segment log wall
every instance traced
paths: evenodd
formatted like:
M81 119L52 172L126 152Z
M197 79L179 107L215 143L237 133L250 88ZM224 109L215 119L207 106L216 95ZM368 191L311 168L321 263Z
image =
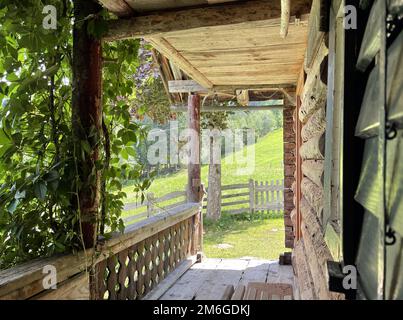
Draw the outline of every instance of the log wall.
M301 105L296 112L299 120L302 124L301 133L302 144L297 155L301 160L302 180L295 183L299 184L301 192L300 198L294 196L294 204L298 203L299 213L294 210L290 215L295 230L297 223L301 232L300 239L295 241L292 262L301 299L341 299L341 295L329 291L327 283L327 261L333 259L325 241L322 229L322 219L324 203L323 184L325 149L326 113L327 79L328 59L327 34L316 38L315 33L319 32L315 25L310 25L310 34L317 42L314 47L319 49L314 54L308 52L310 57L310 64L305 66L306 75L304 85L300 93ZM320 1L313 1L313 14L320 14ZM300 216L300 223L295 217Z

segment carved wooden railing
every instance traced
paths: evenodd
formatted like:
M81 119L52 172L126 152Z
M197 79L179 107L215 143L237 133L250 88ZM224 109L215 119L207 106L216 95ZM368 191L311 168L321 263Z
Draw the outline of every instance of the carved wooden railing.
M130 226L126 233L131 240L126 240L124 246L107 258L96 264L91 289L93 299L108 299L113 300L140 299L148 293L170 273L182 261L191 255L197 253L199 242L195 237L196 233L195 216L199 214L199 207L185 204L142 222ZM142 238L137 240L138 236Z
M201 212L199 203L186 203L170 209L158 215L128 226L123 234L118 234L98 245L96 249L87 250L74 255L67 255L33 261L11 269L0 271L0 299L140 299L148 293L183 261L190 255L194 255L201 249ZM43 272L48 265L55 267L57 278L57 289L45 289L43 285L45 277L49 274Z

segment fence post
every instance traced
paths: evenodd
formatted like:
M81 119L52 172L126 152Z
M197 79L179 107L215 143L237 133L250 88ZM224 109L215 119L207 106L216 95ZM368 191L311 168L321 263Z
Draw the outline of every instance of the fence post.
M154 207L154 194L152 193L147 193L146 197L147 199L147 217L151 217L149 216L153 215Z
M249 210L250 214L254 214L255 193L254 188L254 181L253 179L249 179Z

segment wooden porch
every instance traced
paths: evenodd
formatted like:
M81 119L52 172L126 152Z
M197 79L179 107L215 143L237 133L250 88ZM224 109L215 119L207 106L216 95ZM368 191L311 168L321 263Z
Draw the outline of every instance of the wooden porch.
M238 259L220 259L206 258L200 263L195 263L186 271L181 275L175 274L175 271L157 286L145 299L156 300L230 300L233 292L227 288L231 286L235 288L241 285L247 285L252 282L294 285L294 279L292 266L288 265L279 265L279 262L275 260L263 260L245 257ZM297 297L296 290L294 290L294 297ZM179 273L182 268L178 267Z

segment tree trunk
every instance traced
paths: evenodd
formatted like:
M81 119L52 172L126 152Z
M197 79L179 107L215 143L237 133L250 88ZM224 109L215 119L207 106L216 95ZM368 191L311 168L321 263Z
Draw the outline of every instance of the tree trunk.
M210 136L210 161L209 166L208 189L208 195L207 210L206 217L210 219L217 220L221 217L221 141L220 136Z
M93 247L96 239L99 207L100 201L101 173L96 167L96 163L99 159L99 148L102 131L102 106L101 102L102 84L102 51L101 41L92 37L87 31L88 22L87 17L99 13L103 7L92 1L82 0L74 0L74 10L75 24L73 30L73 79L72 110L72 122L74 138L74 153L76 164L76 175L80 178L76 183L75 193L73 200L73 207L79 212L81 228L85 248Z

